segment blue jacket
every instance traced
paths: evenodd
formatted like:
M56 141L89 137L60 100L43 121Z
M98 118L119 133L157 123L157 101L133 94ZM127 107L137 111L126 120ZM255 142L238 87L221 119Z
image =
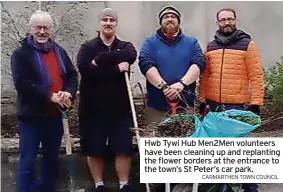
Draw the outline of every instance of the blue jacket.
M159 28L155 34L147 38L143 44L140 51L139 58L139 66L142 74L145 75L148 70L152 67L156 67L162 77L169 85L178 82L186 73L192 64L196 64L200 69L201 73L204 69L205 65L205 57L198 42L196 38L187 36L183 34L181 30L179 32L175 40L173 41L167 40ZM163 91L153 86L149 81L146 81L147 96L148 106L157 109L166 111L170 109L169 105L167 104ZM183 94L188 105L193 107L194 105L196 82L195 82L188 86L184 88ZM183 101L179 104L184 106Z

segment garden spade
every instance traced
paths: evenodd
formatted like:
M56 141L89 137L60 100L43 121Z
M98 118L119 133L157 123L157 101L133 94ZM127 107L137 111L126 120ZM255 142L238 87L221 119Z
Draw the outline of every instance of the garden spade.
M172 101L167 98L166 99L166 100L171 109L171 115L176 115L177 111L177 106L180 100L178 99L177 99L173 101ZM166 183L165 186L165 192L170 192L171 190L170 183Z
M65 147L67 158L67 167L70 178L70 182L69 187L68 186L70 192L74 192L74 183L73 185L74 179L73 180L74 175L73 173L74 171L74 165L73 160L71 154L72 156L72 147L70 133L69 128L68 117L67 113L69 110L70 109L65 109L65 110L61 108L61 107L57 105L57 107L61 113L62 114L63 132L63 137L65 145Z
M172 101L167 98L166 99L166 100L171 109L171 115L176 115L177 113L177 107L180 100L181 99L177 99Z
M171 109L171 115L176 115L177 113L177 107L180 100L180 99L173 100L173 101L168 99L167 97L166 100ZM171 191L170 184L171 183L166 183L165 186L165 192L169 192ZM194 183L193 186L192 192L197 192L198 190L198 183Z
M131 107L132 115L135 131L137 143L139 152L140 152L140 138L138 129L138 125L137 120L136 113L133 100L131 88L129 79L128 72L125 72L125 77L128 93ZM149 192L150 192L150 189L149 184L146 184L146 191Z

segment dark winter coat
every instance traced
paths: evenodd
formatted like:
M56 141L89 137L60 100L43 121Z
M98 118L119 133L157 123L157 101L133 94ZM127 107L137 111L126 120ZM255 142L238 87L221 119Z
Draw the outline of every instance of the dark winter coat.
M40 117L48 115L48 106L50 103L50 92L49 87L43 86L43 78L41 74L40 68L34 56L34 48L28 44L26 37L21 43L21 46L14 51L11 57L11 67L12 75L16 91L17 91L17 104L18 116L36 117ZM63 90L71 93L74 99L77 91L78 82L77 77L77 73L69 57L66 52L63 48L59 46L59 50L66 72L65 74L62 74L63 82Z
M96 115L118 115L127 114L131 111L129 102L129 98L124 73L120 72L118 64L122 62L127 62L132 65L135 61L137 56L137 53L132 43L120 40L116 37L111 46L106 46L99 36L84 43L80 48L77 58L77 63L79 71L81 75L80 90L80 102L79 113L85 115L95 114ZM95 65L91 63L94 59Z

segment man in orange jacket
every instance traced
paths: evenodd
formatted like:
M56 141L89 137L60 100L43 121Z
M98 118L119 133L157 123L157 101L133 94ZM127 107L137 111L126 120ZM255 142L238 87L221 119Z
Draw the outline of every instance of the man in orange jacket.
M216 32L213 41L209 42L205 50L206 62L206 66L204 71L200 77L199 93L200 95L200 113L205 115L207 109L211 111L220 111L234 109L244 110L245 105L249 105L247 109L259 115L260 111L259 107L264 103L263 71L258 48L255 42L251 38L251 36L236 28L236 12L232 9L226 8L228 9L221 9L216 15L219 28ZM244 184L245 192L253 192L258 191L258 186L255 184Z
M231 108L242 108L247 104L249 105L248 109L254 113L259 114L259 106L263 105L264 99L263 72L258 48L255 42L251 38L251 36L236 28L236 12L232 9L222 9L217 14L217 21L219 28L215 34L215 39L207 44L205 53L206 59L206 67L200 78L200 100L201 104L200 111L202 114L208 104L210 109L219 111L221 106L226 106L226 109Z

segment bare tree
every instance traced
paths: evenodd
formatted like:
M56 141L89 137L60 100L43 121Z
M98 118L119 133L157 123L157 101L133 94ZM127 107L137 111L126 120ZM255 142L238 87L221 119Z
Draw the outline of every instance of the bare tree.
M11 76L10 65L9 60L12 53L20 44L21 39L23 39L26 35L29 30L28 25L27 25L29 17L32 13L32 12L36 10L37 3L33 2L25 3L21 2L23 6L20 11L11 9L12 8L11 3L7 2L1 2L1 45L1 79L2 77L1 86L3 91L8 88L11 81Z
M65 48L69 54L72 60L74 61L75 57L78 47L86 38L84 27L81 23L83 16L79 11L83 9L88 9L87 6L88 2L74 2L66 4L60 5L53 2L41 2L41 6L36 2L20 2L25 6L20 9L13 9L9 6L8 2L1 2L2 14L2 28L1 32L2 38L1 44L2 48L1 51L3 56L8 60L15 49L20 45L20 41L27 36L30 31L28 23L30 17L33 12L39 9L49 12L53 18L54 22L54 28L52 36L55 40ZM2 63L1 72L2 75L10 75L10 69L9 62Z

